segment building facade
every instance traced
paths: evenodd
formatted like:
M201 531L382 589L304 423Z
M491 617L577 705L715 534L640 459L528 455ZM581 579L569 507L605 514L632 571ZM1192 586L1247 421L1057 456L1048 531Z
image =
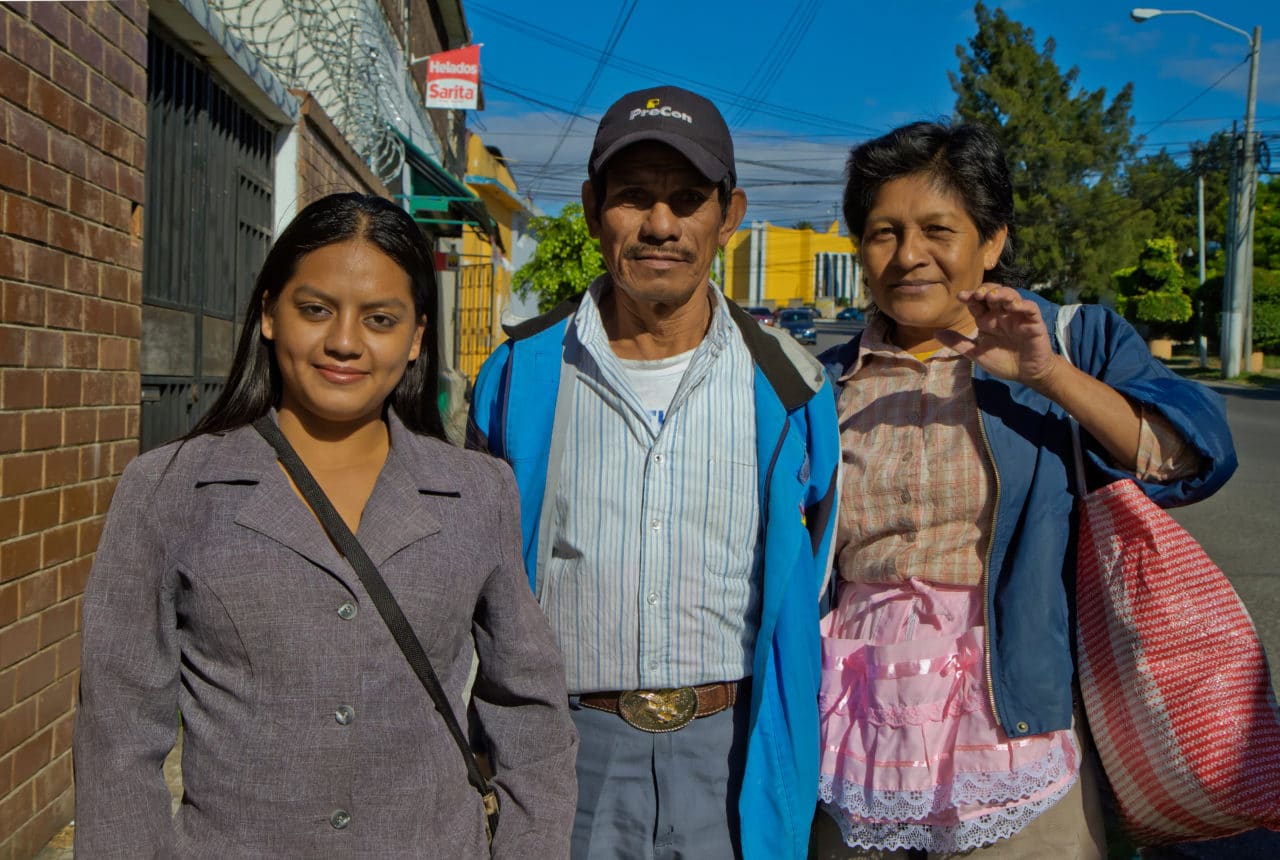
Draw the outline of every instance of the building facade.
M797 305L817 305L829 314L838 305L864 306L867 301L862 286L855 245L849 237L840 234L838 222L833 222L824 234L808 228L789 228L754 220L749 227L736 232L725 249L723 284L726 294L742 305L776 308Z
M324 4L259 0L117 0L110 2L0 3L0 472L0 860L32 857L73 815L71 735L79 662L80 600L116 480L134 455L187 431L217 395L231 359L246 299L272 238L302 206L327 193L352 190L400 199L441 252L462 241L466 228L499 235L482 200L460 180L467 169L463 112L421 108L426 67L414 59L470 41L460 0L330 0ZM440 319L452 319L456 287L444 275Z

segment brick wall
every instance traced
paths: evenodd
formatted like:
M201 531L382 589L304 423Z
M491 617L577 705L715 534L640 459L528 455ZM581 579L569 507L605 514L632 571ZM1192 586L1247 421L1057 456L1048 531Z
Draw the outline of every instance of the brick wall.
M299 209L318 198L332 193L355 191L389 197L391 193L363 161L336 128L317 102L306 91L294 90L293 94L301 100L301 116L299 123L298 167Z
M0 860L31 857L73 814L71 743L73 702L78 679L80 599L115 481L137 449L144 139L146 108L147 9L144 0L118 0L114 3L0 3L0 438Z

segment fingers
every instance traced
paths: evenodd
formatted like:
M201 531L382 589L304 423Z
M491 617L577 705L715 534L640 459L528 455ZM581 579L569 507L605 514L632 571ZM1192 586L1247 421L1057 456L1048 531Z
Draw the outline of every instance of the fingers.
M1023 321L1040 318L1038 308L1034 302L1024 298L1016 290L996 284L985 284L974 290L962 290L957 293L957 299L967 304L971 312L977 319L992 314L1023 317Z

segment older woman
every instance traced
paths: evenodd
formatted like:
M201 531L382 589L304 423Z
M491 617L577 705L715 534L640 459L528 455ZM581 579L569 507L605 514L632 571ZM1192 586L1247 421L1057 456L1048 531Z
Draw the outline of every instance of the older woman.
M270 250L248 305L237 354L225 391L187 439L144 454L128 466L117 489L84 597L81 696L75 735L77 856L95 858L424 857L566 857L576 798L573 733L557 646L524 578L515 483L504 463L446 444L436 403L436 289L429 248L414 220L388 200L345 193L324 198L303 209ZM491 754L502 812L490 847L481 797L468 781L465 759L358 577L318 519L254 424L266 416L265 435L283 435L373 562L423 646L456 719L467 718L463 694L474 652L480 663L472 699ZM180 714L184 730L182 803L173 817L160 765L175 739Z
M992 133L980 126L916 123L855 148L849 160L844 209L876 308L861 336L823 356L838 383L844 473L837 545L838 597L824 624L822 699L822 808L815 821L811 855L822 858L974 855L1023 858L1106 856L1095 795L1081 784L1081 730L1073 724L1071 602L1074 556L1073 493L1068 415L1082 425L1093 480L1132 477L1159 505L1181 505L1214 493L1236 466L1221 399L1196 383L1180 379L1151 358L1135 331L1111 310L1084 306L1071 325L1070 361L1059 354L1051 332L1058 306L1016 287L1012 187L1002 151Z

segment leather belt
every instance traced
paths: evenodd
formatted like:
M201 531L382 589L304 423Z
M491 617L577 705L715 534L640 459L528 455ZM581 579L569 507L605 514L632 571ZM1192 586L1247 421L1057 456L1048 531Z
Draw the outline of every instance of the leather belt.
M582 707L617 714L631 726L647 732L660 733L678 730L693 720L719 713L733 706L739 697L747 695L749 678L738 681L719 682L690 687L648 690L615 691L585 694L577 698Z

